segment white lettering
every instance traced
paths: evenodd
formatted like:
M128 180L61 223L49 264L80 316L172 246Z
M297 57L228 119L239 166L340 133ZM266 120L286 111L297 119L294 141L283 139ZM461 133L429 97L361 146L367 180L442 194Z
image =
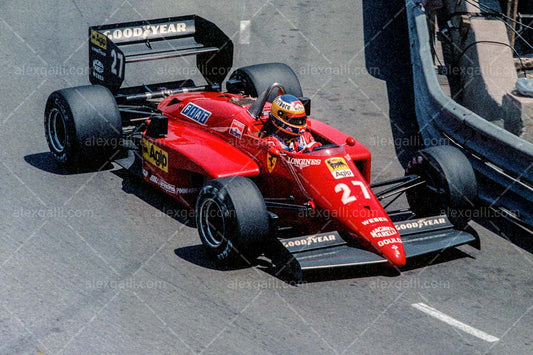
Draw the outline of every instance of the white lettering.
M368 219L362 222L363 225L374 224L374 223L383 222L387 222L388 220L387 218L383 217L378 217L374 218Z
M126 39L127 38L131 38L133 34L133 30L130 28L128 28L123 31L123 34Z
M177 23L176 26L176 32L185 32L186 30L186 23Z
M381 247L390 244L398 243L402 243L401 239L399 238L391 238L389 239L381 240L378 242L378 246Z
M294 165L302 169L311 165L320 165L321 161L320 159L306 159L292 158L288 158L288 160L289 164Z
M152 25L148 25L141 27L137 27L121 29L116 29L112 31L107 30L102 33L111 39L111 40L115 40L123 38L142 37L143 39L147 38L151 35L161 35L182 32L186 32L187 30L186 23L169 23L171 24Z
M420 219L416 221L402 223L394 226L399 230L420 229L426 227L438 226L441 225L446 224L446 219L441 217L442 218L426 219Z
M374 229L370 232L370 235L374 238L387 237L392 236L397 234L397 230L395 228L387 226L381 226Z
M330 241L335 241L337 237L333 234L329 235L323 236L309 236L305 238L291 241L283 241L282 244L286 247L302 246L315 244L322 243Z
M138 27L137 27L133 29L133 36L137 37L141 37L143 34L143 29Z

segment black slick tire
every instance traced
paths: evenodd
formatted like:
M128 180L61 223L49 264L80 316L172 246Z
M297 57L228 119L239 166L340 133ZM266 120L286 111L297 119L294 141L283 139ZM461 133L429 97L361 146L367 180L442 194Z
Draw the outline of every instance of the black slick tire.
M406 175L417 175L423 178L426 182L425 184L407 191L407 200L412 211L419 217L433 216L445 212L453 226L463 230L472 216L472 212L476 205L478 192L475 174L470 162L460 150L451 146L436 146L419 151L408 164Z
M233 93L242 93L253 97L257 97L274 83L279 83L285 89L286 93L298 97L302 97L302 89L298 78L292 69L288 65L281 63L263 63L239 68L232 73L227 83L227 91ZM276 92L273 92L267 101L271 102L276 96Z
M236 176L208 181L199 193L196 206L196 222L200 238L208 254L218 262L235 266L250 265L264 250L263 246L269 234L269 221L268 214L264 200L257 186L248 178Z
M44 123L45 135L51 152L57 163L70 167L83 165L88 166L96 166L106 162L119 148L122 135L122 125L120 113L113 95L107 88L97 85L89 85L64 89L53 92L47 100L44 117Z

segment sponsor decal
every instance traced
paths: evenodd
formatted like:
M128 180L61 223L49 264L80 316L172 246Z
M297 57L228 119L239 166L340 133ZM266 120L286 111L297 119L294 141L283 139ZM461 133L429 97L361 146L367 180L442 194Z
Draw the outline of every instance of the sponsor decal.
M186 23L181 23L170 23L151 25L140 26L136 27L122 28L111 30L104 31L103 34L112 40L127 39L145 39L156 36L161 36L165 35L182 33L187 31L187 27Z
M229 133L239 139L241 139L245 129L245 124L239 121L234 119L232 122L231 127L230 125Z
M94 30L90 30L90 42L104 50L106 50L107 46L107 36Z
M95 72L100 74L104 72L104 67L103 63L99 60L98 59L94 59L92 63L93 67Z
M382 222L387 222L388 220L387 218L383 217L378 217L374 218L368 219L362 222L362 225L366 225L371 224Z
M158 177L154 175L151 175L149 179L150 181L159 186L165 191L174 194L176 193L176 187L173 185ZM144 171L143 169L143 175L144 173L145 169Z
M293 157L289 158L288 159L289 164L299 167L301 169L313 165L313 166L320 165L321 161L320 159L310 159L292 158Z
M90 47L90 50L94 52L103 57L106 57L107 56L106 52L105 52L101 49L97 47Z
M170 193L175 194L176 192L176 187L173 185L169 183L162 179L160 179L159 184L160 187L164 190Z
M392 227L386 226L381 226L372 230L370 233L373 238L387 237L391 236L396 235L398 234L396 229Z
M93 71L93 73L92 73L94 77L98 79L98 80L105 81L105 80L104 76Z
M278 157L275 156L270 154L270 152L268 152L267 155L267 164L268 172L271 173L274 169L276 165Z
M402 240L399 238L388 238L390 239L386 239L378 241L378 246L381 247L390 244L398 243L402 243Z
M168 172L168 153L164 150L158 147L145 139L143 139L142 144L142 153L143 159L150 163L154 165L165 172Z
M208 111L192 103L189 103L182 109L181 114L184 116L190 118L190 119L203 125L207 122L208 118L211 116L211 112Z
M425 227L436 227L441 225L445 225L448 223L444 217L439 217L437 218L426 218L413 221L405 222L396 224L395 226L398 231L412 229L421 229Z
M344 158L340 157L338 157L334 158L326 159L326 164L328 168L332 174L335 179L339 179L347 177L353 177L354 175Z
M282 98L278 96L279 97L275 99L276 104L281 108L291 111L300 111L304 110L304 106L303 105L300 101L284 102Z
M189 188L177 187L176 190L177 193L180 194L189 194L196 193L200 191L200 188Z
M331 235L317 236L310 236L303 238L295 240L287 241L282 241L282 244L286 247L303 246L307 246L336 240L336 236L333 234L329 234Z

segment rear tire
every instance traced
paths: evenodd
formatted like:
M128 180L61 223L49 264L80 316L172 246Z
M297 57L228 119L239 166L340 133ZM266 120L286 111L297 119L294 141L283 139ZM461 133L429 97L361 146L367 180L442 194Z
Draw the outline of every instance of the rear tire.
M269 88L273 83L277 82L285 89L286 93L299 97L303 97L301 86L298 78L292 69L288 65L281 63L266 63L243 67L238 69L232 73L226 85L228 92L237 94L242 93L254 97L258 97L261 93ZM276 96L276 91L274 91L267 100L272 103Z
M412 210L419 217L433 216L445 212L452 224L459 229L465 228L472 215L472 211L475 207L478 195L476 177L470 162L460 150L451 146L436 146L419 151L416 155L408 164L405 175L418 175L426 181L425 185L406 191L407 199Z
M45 110L44 121L45 134L51 152L54 158L59 164L67 166L88 165L98 165L109 159L119 148L122 135L122 125L120 113L112 93L106 87L95 85L84 86L64 89L53 92L48 98Z
M200 238L208 254L221 264L244 265L250 265L264 250L264 243L269 234L269 221L268 214L264 200L258 188L250 179L238 176L208 181L199 194L196 206L196 222Z

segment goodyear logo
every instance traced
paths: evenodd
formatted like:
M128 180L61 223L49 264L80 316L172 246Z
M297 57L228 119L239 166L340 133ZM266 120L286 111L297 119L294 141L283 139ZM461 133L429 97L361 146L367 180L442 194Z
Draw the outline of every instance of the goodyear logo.
M301 246L310 246L315 244L319 244L331 241L336 241L336 237L333 233L328 235L318 235L308 236L304 238L296 239L297 240L282 241L282 243L286 248L290 247Z
M337 158L331 158L326 160L326 164L328 168L332 174L335 179L338 179L346 177L353 177L354 175L344 158L340 157L335 157Z
M103 33L112 40L129 39L145 39L154 37L159 36L163 36L174 35L180 33L187 32L187 23L162 23L164 24L149 25L145 25L138 27L119 28L112 31L108 30Z
M404 222L395 225L396 229L400 231L422 229L428 227L437 227L448 224L446 218L442 217L438 218L424 218L413 221Z
M143 139L142 144L142 153L143 159L150 163L154 165L165 172L168 172L168 153L162 149L156 146L147 140Z
M91 30L90 37L90 42L95 45L105 50L106 50L107 46L107 38L105 35L98 32L94 30Z
M203 125L207 122L208 118L211 116L211 112L208 111L192 103L188 103L183 109L181 112L182 115L189 118L194 121L199 123Z

